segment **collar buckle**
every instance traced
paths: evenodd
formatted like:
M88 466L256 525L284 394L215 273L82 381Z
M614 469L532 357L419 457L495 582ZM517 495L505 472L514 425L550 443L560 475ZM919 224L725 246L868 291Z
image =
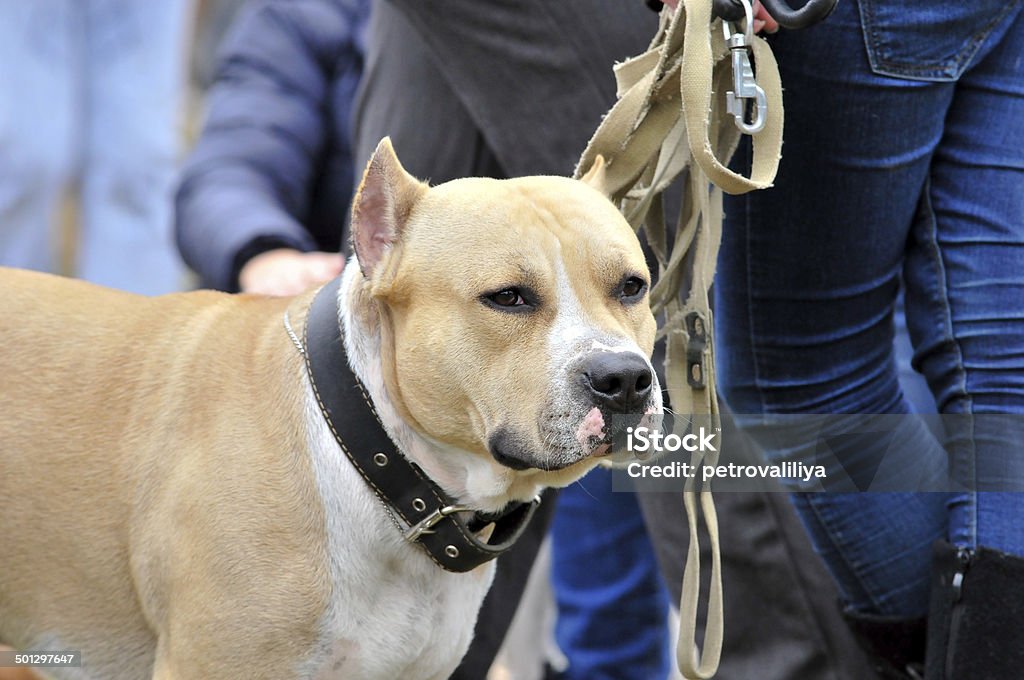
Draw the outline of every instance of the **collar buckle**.
M421 536L435 533L432 528L442 520L451 515L460 512L472 511L472 508L464 505L453 504L445 507L439 508L417 523L411 526L404 534L404 540L411 542L417 542Z

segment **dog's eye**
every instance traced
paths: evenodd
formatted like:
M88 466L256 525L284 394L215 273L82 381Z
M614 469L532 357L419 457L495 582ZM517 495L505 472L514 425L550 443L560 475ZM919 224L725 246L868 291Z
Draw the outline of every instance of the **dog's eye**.
M623 301L630 302L636 301L646 292L647 284L643 279L634 276L626 279L623 283L620 289L620 296Z
M479 300L485 305L495 310L505 313L528 314L534 311L539 307L541 298L528 286L524 285L509 285L493 291L480 295Z
M519 307L527 304L526 301L519 290L515 288L507 288L485 296L495 305L501 307Z

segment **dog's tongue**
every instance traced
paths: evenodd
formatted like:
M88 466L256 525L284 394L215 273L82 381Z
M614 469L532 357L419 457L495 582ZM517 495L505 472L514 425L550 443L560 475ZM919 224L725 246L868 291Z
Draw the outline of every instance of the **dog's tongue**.
M580 445L588 454L591 453L591 439L603 439L605 422L603 416L598 407L593 407L586 415L581 422L576 433L576 437Z

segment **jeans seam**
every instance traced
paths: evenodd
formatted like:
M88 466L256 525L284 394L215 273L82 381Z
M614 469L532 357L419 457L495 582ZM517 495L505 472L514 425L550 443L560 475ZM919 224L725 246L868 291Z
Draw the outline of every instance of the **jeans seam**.
M964 366L963 351L954 331L949 296L948 270L942 256L938 241L938 222L931 200L931 177L926 179L923 190L924 206L928 227L927 251L936 271L936 281L941 287L938 297L940 302L939 309L946 339L954 349L950 352L954 355L955 366L959 379L960 392L965 402L968 416L971 416L969 444L971 489L968 493L969 502L967 511L968 523L968 532L972 546L976 543L977 523L977 496L973 488L976 484L976 451L974 445L973 400L967 387L967 374ZM947 404L943 404L941 408L945 412Z

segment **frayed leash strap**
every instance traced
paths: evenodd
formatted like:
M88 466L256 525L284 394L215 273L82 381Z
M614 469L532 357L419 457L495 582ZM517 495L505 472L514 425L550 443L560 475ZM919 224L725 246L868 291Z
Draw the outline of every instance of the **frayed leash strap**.
M753 164L750 178L734 173L725 166L739 142L740 133L724 106L725 91L731 88L731 62L720 20L712 21L712 0L684 0L675 14L663 11L659 29L648 51L615 67L619 99L604 119L582 155L575 175L585 174L618 204L634 229L643 230L659 264L659 279L650 294L652 310L664 319L658 334L667 340L666 374L668 391L675 413L693 416L692 427L720 428L713 349L713 319L708 297L721 237L723 191L737 194L770 186L777 170L781 149L783 120L781 88L777 65L767 43L755 37L752 43L759 85L763 88L768 104L764 128L753 136ZM717 672L723 639L723 617L720 549L717 520L710 486L691 478L683 491L690 538L682 591L677 659L680 671L689 680L707 680ZM703 514L712 547L711 584L703 652L696 651L696 626L700 584L698 505ZM685 190L679 220L671 245L665 224L661 194L679 177ZM694 465L716 465L718 453L695 454Z

